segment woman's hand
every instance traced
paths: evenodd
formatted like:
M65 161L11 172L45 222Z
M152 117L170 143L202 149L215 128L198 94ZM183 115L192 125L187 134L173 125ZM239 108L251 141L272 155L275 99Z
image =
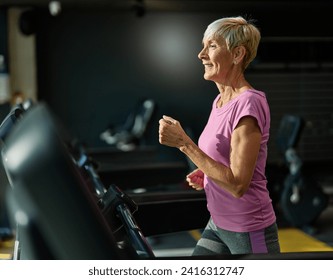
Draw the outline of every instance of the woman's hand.
M160 144L161 144L172 147L180 148L186 144L186 140L189 138L178 121L168 116L163 116L163 117L159 122L159 140Z
M186 180L193 189L198 190L198 191L203 189L204 187L203 183L204 179L204 173L199 169L195 169L195 170L191 172L191 173L187 175Z

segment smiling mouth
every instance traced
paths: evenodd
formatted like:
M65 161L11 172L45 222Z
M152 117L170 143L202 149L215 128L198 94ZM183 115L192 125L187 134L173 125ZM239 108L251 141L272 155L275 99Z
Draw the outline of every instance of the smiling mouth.
M203 64L205 68L210 68L214 66L211 64Z

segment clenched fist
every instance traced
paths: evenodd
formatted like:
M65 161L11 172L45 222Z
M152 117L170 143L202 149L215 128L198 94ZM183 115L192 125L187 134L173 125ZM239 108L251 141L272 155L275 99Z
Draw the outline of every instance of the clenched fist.
M161 144L172 147L180 148L186 144L186 140L189 138L178 121L168 116L163 116L163 118L159 120L159 140L160 144Z
M203 185L204 179L204 173L199 169L197 169L191 172L191 173L187 175L186 180L193 189L198 190L202 190L204 187L204 183Z

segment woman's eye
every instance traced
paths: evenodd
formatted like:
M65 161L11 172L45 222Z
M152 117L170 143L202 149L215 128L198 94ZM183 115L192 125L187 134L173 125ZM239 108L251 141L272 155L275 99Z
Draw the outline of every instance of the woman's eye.
M216 45L215 44L211 44L210 47L211 48L216 48Z

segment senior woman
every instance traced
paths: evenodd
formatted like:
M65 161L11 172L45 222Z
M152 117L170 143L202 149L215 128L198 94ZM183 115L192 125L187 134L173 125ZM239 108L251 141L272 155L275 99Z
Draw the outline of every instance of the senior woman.
M244 71L256 55L261 36L259 30L251 21L247 21L242 17L226 17L212 22L206 29L203 39L203 48L198 56L204 67L204 79L215 82L219 92L213 102L209 119L198 141L198 145L186 134L179 121L165 115L159 122L159 142L164 145L177 148L182 152L196 165L197 169L190 173L186 179L191 187L197 190L204 189L207 199L207 207L210 213L210 219L199 240L192 255L229 254L273 253L280 253L276 218L267 187L265 172L267 157L267 143L269 138L270 120L269 106L264 92L254 89L244 77Z

